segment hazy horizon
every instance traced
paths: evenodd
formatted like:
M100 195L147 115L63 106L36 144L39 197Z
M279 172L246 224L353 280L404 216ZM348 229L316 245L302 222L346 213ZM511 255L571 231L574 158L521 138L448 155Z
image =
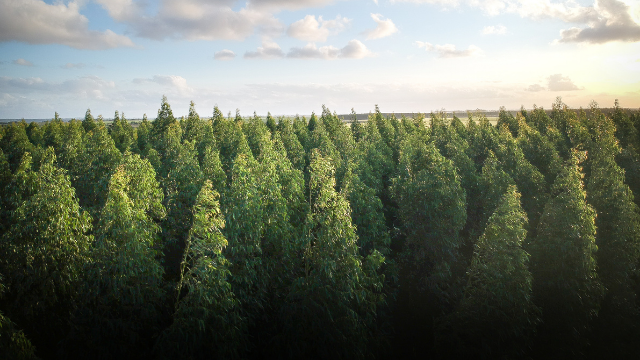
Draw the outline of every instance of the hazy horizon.
M239 108L242 114L288 114L321 112L322 103L339 114L371 112L378 103L382 112L435 111L442 109L513 109L551 106L558 95L571 108L587 107L594 100L602 107L611 107L617 98L623 108L640 108L640 3L636 0L323 0L213 0L109 1L105 0L0 0L0 119L47 119L57 111L62 117L78 116L90 108L94 114L112 118L115 109L133 118L154 117L164 94L177 115L186 114L192 99L200 116L209 116L216 104L225 113Z

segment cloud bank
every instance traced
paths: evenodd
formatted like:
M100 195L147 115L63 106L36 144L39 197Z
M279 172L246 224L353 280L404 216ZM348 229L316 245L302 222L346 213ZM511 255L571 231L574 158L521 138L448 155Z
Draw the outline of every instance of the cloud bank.
M31 44L60 44L79 49L99 50L120 47L129 47L134 46L133 41L126 36L117 34L110 30L100 31L89 30L87 18L79 13L82 1L72 1L67 4L60 2L49 4L39 0L0 0L0 42L9 41L19 41Z
M433 52L437 53L439 58L449 58L470 57L477 56L482 53L481 49L474 45L470 45L466 50L460 50L456 49L455 45L450 44L438 45L434 45L430 43L426 42L416 41L415 43L419 48L423 48L429 52Z
M322 16L319 16L317 20L314 15L306 15L308 16L291 24L287 30L287 35L297 39L312 42L325 42L328 36L337 34L345 29L350 24L351 20L347 18L343 18L338 16L333 20L323 20Z

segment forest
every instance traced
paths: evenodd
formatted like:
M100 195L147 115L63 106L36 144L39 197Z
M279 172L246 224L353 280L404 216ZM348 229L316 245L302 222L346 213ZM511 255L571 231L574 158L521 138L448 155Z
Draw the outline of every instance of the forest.
M165 96L154 120L144 119L135 127L117 111L111 123L88 112L83 120L62 121L58 116L44 123L13 122L0 128L0 359L265 359L335 359L480 358L503 359L640 358L640 111L624 109L616 102L613 108L570 109L558 97L549 110L538 107L513 114L502 108L496 125L480 113L468 113L464 119L442 112L407 117L383 116L377 106L365 122L343 120L324 106L321 115L289 118L226 116L215 106L212 116L200 117L192 101L187 117L175 118Z

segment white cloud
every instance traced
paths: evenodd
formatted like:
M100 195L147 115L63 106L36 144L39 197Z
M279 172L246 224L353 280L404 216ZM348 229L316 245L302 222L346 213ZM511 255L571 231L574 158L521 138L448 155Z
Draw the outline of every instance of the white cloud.
M548 90L553 91L564 91L581 90L568 76L564 76L561 74L555 74L548 77Z
M251 52L247 52L243 55L245 59L270 59L281 58L285 56L284 52L282 50L279 45L274 42L268 40L264 40L261 47L258 47L256 51Z
M214 54L214 59L219 60L232 60L236 55L233 51L226 49L222 49L224 50L219 51Z
M303 47L302 48L296 47L291 48L287 55L288 58L304 59L319 59L332 60L340 58L360 59L365 57L369 57L374 55L371 51L367 49L365 45L359 41L354 39L349 42L346 46L340 49L332 46L325 46L318 48L315 44L310 43Z
M166 86L182 89L190 89L185 78L175 75L155 75L151 78L137 78L132 81L137 84L141 84L151 82Z
M90 49L94 50L128 46L134 46L133 42L128 37L117 34L110 30L102 32L88 29L88 19L83 15L79 11L83 1L71 1L66 4L58 1L53 4L48 4L40 0L0 0L0 42L9 41L18 41L33 44L60 44L79 49Z
M362 59L360 58L371 57L375 55L368 49L366 47L363 43L358 40L353 40L349 41L347 45L341 49L340 48L340 53L339 57L343 58Z
M315 15L306 15L308 16L291 24L287 30L287 35L302 40L312 42L326 42L328 35L334 35L344 30L351 20L347 18L343 18L338 16L333 20L323 20L321 15L316 21Z
M378 24L375 29L365 31L364 33L368 39L377 39L389 36L397 32L398 30L394 23L390 19L382 20L383 16L380 14L371 14L371 18Z
M427 51L437 53L440 58L472 57L479 55L483 52L477 46L471 45L465 50L457 50L455 46L451 44L439 45L434 45L430 43L426 42L416 41L415 43L419 48L423 48Z
M500 35L506 34L507 30L505 26L501 25L497 25L499 26L487 26L483 28L482 34L485 35L489 35L493 34Z
M78 69L86 67L84 63L68 63L62 66L61 67L65 69L71 69L75 68Z
M35 65L31 62L22 58L20 58L13 61L13 64L24 66L27 66L31 67Z
M285 27L273 16L273 12L269 9L258 8L249 3L243 8L236 11L237 0L163 0L156 9L147 1L118 0L114 2L110 0L97 0L113 19L126 24L135 35L146 38L160 40L169 38L173 39L196 40L241 40L253 34L257 28L261 34L275 36L281 34Z
M319 48L318 49L314 43L310 43L305 46L301 48L296 47L291 48L287 54L287 58L306 59L325 59L329 60L333 59L337 59L340 53L340 49L336 48L332 46L324 46Z
M524 90L526 91L533 92L537 92L546 90L546 88L538 84L533 84L529 86Z
M631 7L621 1L613 0L597 0L595 8L598 13L598 19L587 23L588 27L584 28L574 27L560 32L560 38L557 42L582 42L599 44L614 41L635 42L640 41L640 24L633 17L631 11Z
M562 0L558 1L548 0L391 0L395 2L406 2L434 4L446 9L463 4L481 9L488 15L493 16L503 13L515 13L524 18L530 18L535 20L548 19L558 19L564 22L583 25L583 27L573 27L569 29L561 30L559 42L571 42L604 43L614 41L635 42L640 41L640 4L635 0L594 0L593 5L586 6L575 0Z
M107 81L95 76L86 76L68 80L60 83L49 82L37 77L27 78L15 78L2 76L0 79L0 87L9 93L15 94L19 94L39 92L58 95L61 94L67 94L83 98L95 98L101 94L102 90L114 88L116 84L112 81Z
M547 86L546 87L539 84L533 84L528 87L524 90L530 92L551 91L566 91L583 90L583 88L578 87L568 76L564 76L561 74L553 74L546 78L547 82Z
M290 10L295 10L304 8L315 7L321 7L335 2L335 0L249 0L249 5L254 6L258 8L265 8L281 10L285 9Z

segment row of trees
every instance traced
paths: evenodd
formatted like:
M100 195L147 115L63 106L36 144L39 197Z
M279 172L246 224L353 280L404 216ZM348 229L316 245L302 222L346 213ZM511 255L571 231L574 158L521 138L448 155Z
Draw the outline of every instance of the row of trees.
M411 118L383 117L377 108L365 124L354 121L347 125L323 106L322 115L291 119L224 117L216 106L212 119L200 118L192 102L188 117L176 120L165 97L155 119L133 127L119 112L108 126L87 111L84 121L63 122L57 117L44 124L19 122L0 128L0 354L7 358L210 358L345 358L473 355L486 358L579 356L583 353L638 356L640 213L634 193L640 194L640 114L617 106L606 116L595 104L586 110L570 110L558 98L549 113L540 107L513 115L503 110L495 127L482 115L469 114L468 122L439 113Z

